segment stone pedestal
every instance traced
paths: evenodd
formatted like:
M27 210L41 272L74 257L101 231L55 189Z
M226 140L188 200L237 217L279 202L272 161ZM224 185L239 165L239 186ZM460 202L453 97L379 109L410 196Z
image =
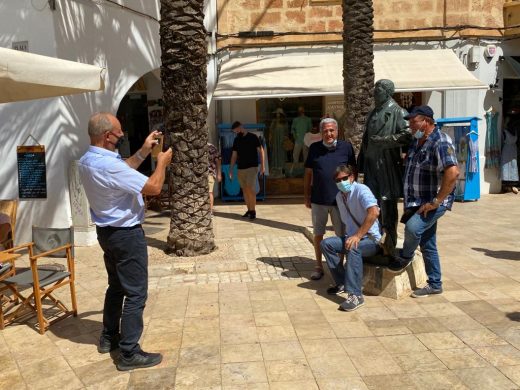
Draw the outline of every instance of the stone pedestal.
M89 246L93 245L97 242L97 238L95 226L91 219L90 214L89 205L77 168L77 161L72 161L69 171L69 189L72 221L74 230L74 244L77 246Z
M415 255L414 260L405 270L398 274L389 272L386 266L381 266L365 263L363 267L363 293L369 295L376 295L390 298L397 299L410 295L412 290L422 286L426 283L427 279L424 266L424 262L421 253L417 251Z

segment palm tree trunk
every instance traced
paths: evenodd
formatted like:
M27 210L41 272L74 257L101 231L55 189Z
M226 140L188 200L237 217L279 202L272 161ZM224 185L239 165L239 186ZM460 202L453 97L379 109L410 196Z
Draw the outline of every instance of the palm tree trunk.
M206 122L207 117L206 80L207 49L206 32L203 23L204 16L203 9L204 2L199 0L161 0L161 18L160 31L162 55L161 77L163 92L166 143L173 146L173 159L170 167L172 192L171 200L172 210L170 229L167 241L168 251L178 256L194 256L208 253L215 249L214 237L212 227L207 177L208 173L208 154L207 150L208 130Z
M374 72L373 67L373 11L372 0L343 0L343 23L344 27L343 34L343 70L345 105L345 120L344 125L346 138L351 141L358 154L361 143L367 115L373 105Z

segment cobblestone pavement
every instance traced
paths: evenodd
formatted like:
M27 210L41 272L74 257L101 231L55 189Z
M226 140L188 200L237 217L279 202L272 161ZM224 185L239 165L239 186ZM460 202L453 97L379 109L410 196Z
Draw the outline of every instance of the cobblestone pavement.
M195 258L171 258L162 253L170 219L165 214L149 213L145 224L150 252L150 284L142 345L145 350L160 351L166 356L160 366L123 373L116 370L112 356L97 354L96 343L101 325L101 312L106 280L101 251L97 246L76 249L78 316L55 324L42 336L34 330L31 322L11 325L0 332L0 389L7 389L294 389L515 389L520 388L520 196L505 194L484 196L479 202L459 203L440 221L438 239L442 261L445 293L424 299L405 298L398 300L367 295L365 306L352 313L339 312L336 308L343 298L323 294L331 279L314 282L307 279L313 267L313 247L303 233L310 223L310 214L299 201L265 201L258 206L258 218L253 222L240 218L245 209L238 203L217 204L214 222L218 250L209 255Z

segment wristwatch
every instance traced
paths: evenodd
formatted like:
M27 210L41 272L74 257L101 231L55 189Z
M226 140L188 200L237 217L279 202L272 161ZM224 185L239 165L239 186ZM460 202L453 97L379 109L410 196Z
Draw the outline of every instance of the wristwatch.
M435 206L439 206L441 202L439 201L437 197L434 197L431 203L437 205Z

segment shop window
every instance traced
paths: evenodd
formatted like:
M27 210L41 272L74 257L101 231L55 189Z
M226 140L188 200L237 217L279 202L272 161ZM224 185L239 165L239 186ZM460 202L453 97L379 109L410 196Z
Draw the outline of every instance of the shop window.
M307 155L308 147L304 142L304 137L307 141L312 133L319 133L318 128L323 112L323 97L302 97L300 98L285 98L261 99L257 101L257 122L266 124L265 136L267 145L268 167L268 180L288 178L302 178L304 171L304 160ZM299 107L303 107L305 116L309 119L295 119L299 117Z

